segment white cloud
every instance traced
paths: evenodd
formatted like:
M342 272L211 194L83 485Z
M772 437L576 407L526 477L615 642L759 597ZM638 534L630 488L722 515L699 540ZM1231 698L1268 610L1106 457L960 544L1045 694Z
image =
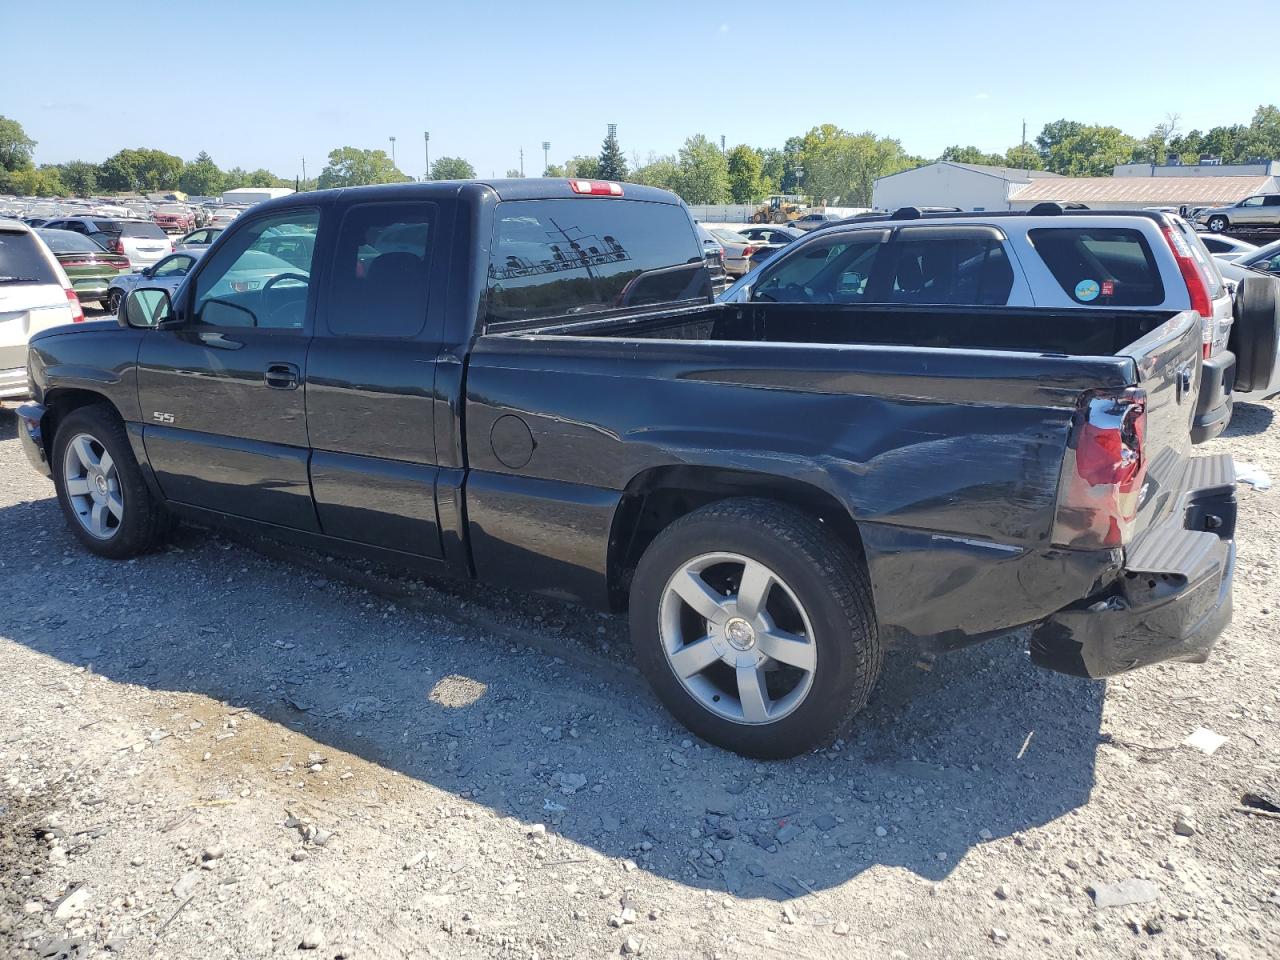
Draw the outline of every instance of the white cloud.
M987 92L978 92L974 97L974 99L979 100L983 100L990 99L991 94Z

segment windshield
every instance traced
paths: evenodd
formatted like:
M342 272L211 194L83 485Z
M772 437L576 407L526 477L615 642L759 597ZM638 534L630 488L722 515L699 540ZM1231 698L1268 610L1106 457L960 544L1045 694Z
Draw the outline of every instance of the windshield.
M746 237L734 231L723 229L716 229L710 231L715 237L723 242L738 245L745 245L751 242Z
M1280 255L1280 240L1276 240L1249 252L1245 255L1239 258L1237 262L1245 266L1265 268L1266 264L1272 259Z
M37 231L40 236L55 254L64 253L101 253L104 249L100 244L88 237L71 231L54 229L48 230L41 229Z

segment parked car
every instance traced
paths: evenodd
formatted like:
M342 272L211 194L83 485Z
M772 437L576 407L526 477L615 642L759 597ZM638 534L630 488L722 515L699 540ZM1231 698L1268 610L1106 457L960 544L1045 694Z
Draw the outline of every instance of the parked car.
M33 401L19 408L19 437L34 466L52 477L69 530L89 552L131 558L160 541L173 517L238 526L333 549L612 609L628 608L636 660L660 699L699 737L754 757L788 757L826 742L867 702L888 645L923 636L945 648L1027 626L1036 664L1099 677L1170 659L1203 660L1230 617L1236 508L1230 456L1189 457L1188 431L1201 355L1202 317L1191 307L1133 311L1113 292L1112 306L1066 309L902 303L869 307L852 297L864 238L830 233L795 243L764 271L779 270L832 296L800 303L759 295L731 305L712 302L699 237L681 200L653 187L533 177L515 181L382 185L265 201L237 221L176 291L140 285L126 298L119 329L45 331L30 344ZM233 280L267 230L285 225L318 229L310 271L289 263L254 289ZM962 272L1002 286L998 229L972 226ZM393 250L356 269L381 232L428 223L419 251ZM896 274L918 255L910 233L890 242ZM1172 285L1180 262L1161 256L1154 267ZM640 297L624 295L646 276L662 277ZM1144 256L1132 284L1151 293ZM1105 234L1131 256L1142 242ZM1070 250L1088 231L1059 238Z
M751 259L758 249L757 245L736 231L712 225L704 225L707 230L720 244L723 251L725 273L734 278L744 275L751 267Z
M1220 234L1199 234L1201 242L1210 253L1221 260L1232 260L1257 249L1257 245Z
M805 303L816 297L832 297L836 303L974 305L1128 310L1138 314L1151 310L1197 310L1203 321L1203 359L1191 436L1196 444L1218 436L1230 421L1232 372L1237 358L1227 347L1232 328L1233 301L1216 263L1189 225L1179 217L1155 212L1066 210L1054 204L1028 212L966 213L922 213L911 207L878 218L856 217L812 233L730 287L720 298L726 302L771 301ZM835 289L815 287L806 281L809 273L824 275L826 259L847 263Z
M29 337L49 328L84 320L83 310L66 274L48 247L29 226L16 219L0 219L0 400L26 397L28 393L27 356Z
M175 291L204 252L203 247L170 254L155 264L140 271L119 276L112 280L108 287L106 306L111 313L118 314L121 304L128 293L140 284Z
M1236 266L1280 277L1280 239L1242 254L1233 261Z
M210 226L196 229L181 237L175 244L175 250L179 251L207 247L221 234L223 228Z
M737 231L742 235L757 245L776 247L784 246L805 235L806 231L787 226L773 225L760 226L752 225Z
M159 226L149 221L82 216L54 219L45 224L45 228L68 230L86 235L102 244L108 251L125 255L135 270L140 270L156 262L174 250L173 243Z
M838 214L822 213L810 213L790 222L788 226L803 232L808 232L838 221L845 219Z
M52 229L38 229L37 234L43 240L60 263L80 301L96 301L102 306L106 306L109 284L114 279L131 271L129 259L124 255L111 253L90 237L72 231Z
M179 205L165 204L157 207L152 211L151 219L167 233L174 233L183 234L195 228L195 216L188 208Z
M1216 233L1221 232L1231 227L1280 227L1280 194L1258 194L1244 199L1232 206L1203 209L1196 216L1196 222L1205 224L1210 231Z
M208 223L212 226L226 226L236 219L242 212L241 208L231 207L221 207L210 211L208 218Z

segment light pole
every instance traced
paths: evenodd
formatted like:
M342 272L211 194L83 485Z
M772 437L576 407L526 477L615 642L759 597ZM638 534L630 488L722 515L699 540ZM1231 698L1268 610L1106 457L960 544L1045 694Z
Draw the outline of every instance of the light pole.
M391 158L393 162L393 167L395 166L396 156L395 148L396 140L395 136L389 137L391 149Z
M430 167L429 150L430 135L429 132L424 132L424 149L426 168L425 167L424 181L431 179Z
M523 148L521 147L519 151L520 169L520 177L524 179L523 153Z
M543 176L547 175L546 171L549 167L549 152L551 145L549 141L542 141L542 148L544 151L544 172Z

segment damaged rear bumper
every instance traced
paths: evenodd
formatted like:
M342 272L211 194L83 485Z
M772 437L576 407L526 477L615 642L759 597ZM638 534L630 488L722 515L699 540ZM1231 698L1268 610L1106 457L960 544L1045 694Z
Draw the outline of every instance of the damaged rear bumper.
M1232 581L1234 569L1236 509L1234 467L1229 455L1190 459L1175 492L1172 509L1126 550L1124 569L1105 591L1076 602L1045 619L1032 633L1031 657L1039 666L1078 676L1103 678L1162 661L1177 660L1203 662L1232 615Z

